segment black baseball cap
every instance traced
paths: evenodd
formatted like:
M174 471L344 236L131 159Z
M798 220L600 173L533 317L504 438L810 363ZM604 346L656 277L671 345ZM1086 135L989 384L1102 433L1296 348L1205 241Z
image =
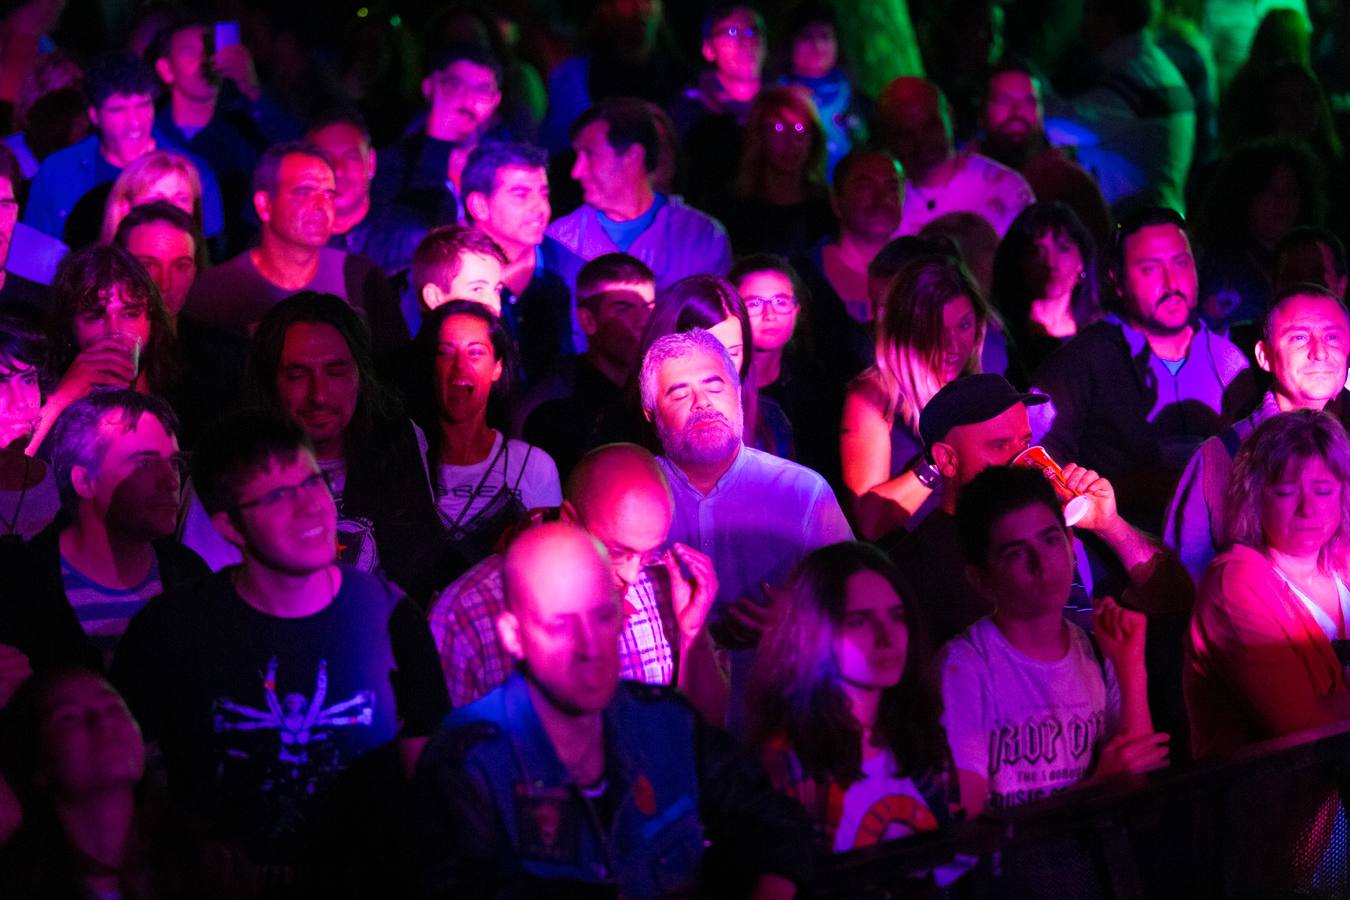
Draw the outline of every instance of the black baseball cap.
M953 428L983 422L996 417L1018 403L1030 406L1047 402L1050 398L1044 394L1019 392L1003 377L997 374L983 373L963 376L951 381L937 392L921 412L919 425L920 435L926 448L944 439Z

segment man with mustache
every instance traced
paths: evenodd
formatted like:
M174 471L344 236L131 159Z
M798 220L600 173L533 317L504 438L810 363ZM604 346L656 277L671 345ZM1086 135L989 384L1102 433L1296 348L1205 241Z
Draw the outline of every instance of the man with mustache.
M715 641L731 651L731 694L727 725L734 731L743 726L745 693L756 644L773 615L773 586L782 584L795 563L814 548L854 537L831 488L820 475L804 467L743 445L741 386L737 371L723 345L707 331L668 334L653 343L643 359L640 382L643 411L656 430L665 454L660 460L675 497L675 514L668 537L710 556L720 584L710 621Z
M1279 413L1302 409L1326 410L1346 424L1350 413L1350 398L1346 394L1347 357L1350 352L1350 318L1342 302L1334 292L1315 284L1298 284L1279 293L1266 315L1255 350L1258 364L1274 381L1254 413L1204 442L1188 464L1165 517L1163 539L1175 549L1197 583L1220 548L1225 533L1224 508L1234 458L1239 447L1263 421Z
M309 290L340 296L365 315L376 353L402 346L408 339L408 330L384 273L367 258L329 247L335 221L336 180L329 154L312 144L289 142L270 147L261 158L253 177L253 204L261 223L259 245L200 274L188 295L183 315L244 338L273 304L297 292Z
M1182 469L1201 443L1218 432L1227 416L1249 398L1250 382L1239 378L1249 365L1245 356L1232 342L1210 331L1197 315L1198 285L1195 263L1183 218L1171 209L1153 207L1122 219L1109 258L1111 280L1121 297L1120 311L1081 331L1043 363L1032 382L1051 397L1049 429L1042 442L1054 458L1073 460L1096 471L1116 486L1123 516L1136 525L1156 534Z
M488 132L501 102L502 64L488 49L464 43L445 48L433 57L421 89L428 104L424 126L393 145L380 151L381 165L372 186L377 201L397 203L424 216L433 226L463 221L462 175L469 156Z

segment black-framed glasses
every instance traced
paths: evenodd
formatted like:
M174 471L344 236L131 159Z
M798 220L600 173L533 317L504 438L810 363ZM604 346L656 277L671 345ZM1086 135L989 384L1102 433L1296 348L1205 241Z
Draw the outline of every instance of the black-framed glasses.
M795 296L788 294L777 294L770 296L747 296L743 298L748 313L752 316L762 315L766 308L771 307L775 313L785 315L790 313L797 308L798 301Z
M282 503L293 504L302 492L307 494L316 491L321 487L326 493L330 488L323 472L316 472L297 484L275 488L252 500L237 504L236 510L241 511L257 507L268 509L278 508Z

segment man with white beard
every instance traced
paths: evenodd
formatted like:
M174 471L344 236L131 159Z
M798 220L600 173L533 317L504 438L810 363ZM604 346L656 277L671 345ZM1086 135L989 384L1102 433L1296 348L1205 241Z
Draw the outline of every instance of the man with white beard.
M643 412L654 425L663 447L662 465L674 494L675 514L667 539L688 545L711 558L720 586L709 621L714 639L731 653L731 695L727 726L734 732L743 731L745 693L756 644L773 615L774 586L783 584L795 564L812 549L854 537L831 488L820 475L807 468L743 445L741 387L736 369L721 342L704 330L667 335L653 343L643 359L640 383Z

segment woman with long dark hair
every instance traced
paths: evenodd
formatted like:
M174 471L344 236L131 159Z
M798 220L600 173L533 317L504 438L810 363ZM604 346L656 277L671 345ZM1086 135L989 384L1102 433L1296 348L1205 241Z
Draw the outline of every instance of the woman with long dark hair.
M949 748L941 721L941 697L931 677L929 649L916 604L896 567L877 549L862 543L839 543L815 550L800 563L787 588L781 614L760 643L750 688L751 743L779 789L799 800L814 818L826 847L836 853L935 829L947 822L957 799Z
M1073 209L1060 202L1037 203L1025 208L1014 221L995 252L991 298L1007 326L1026 373L1033 373L1042 360L1081 329L1101 318L1095 242Z

